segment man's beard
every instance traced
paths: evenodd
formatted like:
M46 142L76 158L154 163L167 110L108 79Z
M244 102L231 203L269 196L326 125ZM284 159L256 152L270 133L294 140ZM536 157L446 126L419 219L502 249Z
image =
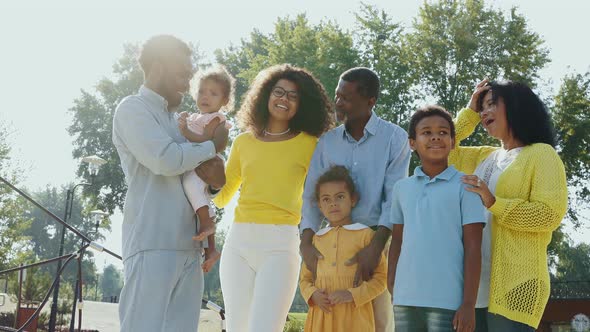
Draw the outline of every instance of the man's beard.
M346 116L344 112L339 111L335 110L334 113L334 119L336 124L342 124L346 122Z

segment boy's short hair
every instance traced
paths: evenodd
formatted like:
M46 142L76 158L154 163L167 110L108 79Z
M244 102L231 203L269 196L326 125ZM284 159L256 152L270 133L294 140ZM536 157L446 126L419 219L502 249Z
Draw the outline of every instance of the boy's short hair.
M439 116L447 120L450 126L451 136L452 139L455 139L455 128L451 114L442 107L437 105L428 105L417 109L415 113L411 117L409 126L408 131L410 139L416 139L416 129L417 125L422 119L433 116Z
M320 195L319 190L322 184L333 182L344 182L351 196L356 195L356 188L353 180L349 172L346 167L339 165L335 165L330 167L327 171L320 176L317 181L315 187L315 195L316 201L319 201L319 197Z

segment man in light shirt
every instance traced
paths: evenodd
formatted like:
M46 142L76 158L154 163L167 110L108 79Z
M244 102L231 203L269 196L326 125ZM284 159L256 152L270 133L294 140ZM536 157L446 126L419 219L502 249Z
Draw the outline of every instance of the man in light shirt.
M184 42L172 36L163 35L153 37L144 44L138 61L144 73L144 83L137 94L124 98L117 107L114 115L112 140L118 152L128 188L124 207L123 236L124 287L121 293L119 309L121 331L197 331L203 289L203 276L201 266L201 248L193 242L192 237L195 233L195 215L183 191L181 176L185 172L199 166L201 178L210 185L210 191L222 187L225 180L222 163L214 156L225 148L227 132L224 126L205 128L212 140L200 144L187 142L178 129L176 111L189 87L189 82L193 75L192 51Z
M380 84L378 76L371 69L359 67L348 70L341 75L335 96L336 116L344 124L324 134L320 139L313 154L305 184L300 228L302 235L300 249L304 261L309 270L315 273L318 259L323 259L322 253L313 246L312 241L313 236L321 226L322 216L314 197L315 184L318 178L327 169L334 165L342 165L348 169L358 189L360 199L351 214L353 222L365 224L376 230L372 243L349 259L349 264L358 264L355 285L371 278L391 233L392 224L389 218L393 185L401 178L407 177L410 158L410 151L407 133L400 127L379 118L373 110L379 95ZM393 311L390 292L386 291L373 301L376 332L393 331Z

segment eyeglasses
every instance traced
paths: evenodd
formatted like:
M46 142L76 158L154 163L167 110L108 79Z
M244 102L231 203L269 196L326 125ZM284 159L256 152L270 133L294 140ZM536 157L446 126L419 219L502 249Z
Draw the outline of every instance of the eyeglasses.
M290 101L296 101L300 98L297 91L288 91L278 86L273 88L271 92L275 97L280 98L287 94L287 99Z

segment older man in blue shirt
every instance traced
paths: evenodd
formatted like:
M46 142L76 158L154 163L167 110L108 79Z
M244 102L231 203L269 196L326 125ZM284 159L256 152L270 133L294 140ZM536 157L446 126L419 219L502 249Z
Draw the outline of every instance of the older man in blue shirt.
M359 263L355 283L370 279L378 263L391 232L390 210L392 189L395 183L408 175L410 152L407 133L400 127L379 118L373 111L379 92L379 77L368 68L359 67L348 70L341 75L335 96L336 116L344 124L328 132L320 138L312 159L305 185L301 224L302 238L300 249L305 263L311 272L316 272L317 260L323 258L321 254L312 244L313 235L318 231L323 218L314 198L315 184L320 175L332 165L342 165L348 168L358 189L360 200L352 211L352 220L372 227L377 230L372 243L350 259L350 264ZM386 291L373 302L376 322L376 332L393 331L393 313L390 294Z
M216 153L225 148L227 133L223 125L205 130L213 140L200 144L187 142L178 129L175 111L181 103L183 95L188 89L193 73L190 48L183 42L172 36L163 35L151 38L144 45L139 59L144 75L144 84L136 95L129 96L122 100L116 109L113 121L113 142L118 152L128 188L125 201L123 223L123 258L125 282L121 295L119 308L121 331L127 332L142 331L197 331L203 287L203 277L200 265L200 248L193 243L192 236L195 232L195 215L183 191L181 176L187 171L199 166L203 172L198 173L204 181L218 188L224 183L223 166L215 158ZM209 166L200 165L210 159Z

